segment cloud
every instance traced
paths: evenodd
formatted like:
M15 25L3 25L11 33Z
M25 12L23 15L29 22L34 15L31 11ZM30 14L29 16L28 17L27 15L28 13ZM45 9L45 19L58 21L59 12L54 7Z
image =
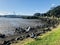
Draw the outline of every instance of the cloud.
M53 7L57 5L53 3L52 5L51 3L51 7Z
M0 15L4 15L8 13L7 12L1 11L0 10Z
M0 15L4 15L13 14L13 12L1 11L0 10Z

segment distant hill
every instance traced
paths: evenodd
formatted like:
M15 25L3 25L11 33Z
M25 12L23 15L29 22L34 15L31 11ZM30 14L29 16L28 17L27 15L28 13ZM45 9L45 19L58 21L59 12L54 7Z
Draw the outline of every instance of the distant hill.
M2 17L13 18L21 18L21 16L19 15L5 15Z
M18 18L29 19L34 19L37 18L33 16L29 16L21 15L0 15L0 17L12 18Z
M0 17L12 18L22 18L22 16L18 15L2 15L4 16L0 15Z

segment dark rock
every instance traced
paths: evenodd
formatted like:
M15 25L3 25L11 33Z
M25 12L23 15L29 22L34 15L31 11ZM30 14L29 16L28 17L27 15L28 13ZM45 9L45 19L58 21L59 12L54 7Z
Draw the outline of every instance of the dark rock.
M5 34L0 34L0 38L5 38Z
M20 37L18 37L14 40L20 40Z

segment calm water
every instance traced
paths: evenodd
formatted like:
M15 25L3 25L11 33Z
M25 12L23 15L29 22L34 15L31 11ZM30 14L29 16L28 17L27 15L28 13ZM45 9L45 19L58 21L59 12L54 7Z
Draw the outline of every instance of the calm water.
M8 35L6 34L11 35L15 34L14 33L14 31L16 27L20 27L25 28L29 26L33 27L38 25L42 25L41 21L36 19L27 19L15 18L0 18L0 33Z

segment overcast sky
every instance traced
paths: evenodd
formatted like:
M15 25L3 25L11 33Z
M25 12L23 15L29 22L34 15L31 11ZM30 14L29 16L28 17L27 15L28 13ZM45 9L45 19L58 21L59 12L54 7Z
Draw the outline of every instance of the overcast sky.
M48 11L50 8L55 6L60 5L60 0L0 0L0 15L9 14L13 14L13 12L16 12L16 14L25 15L32 15L37 12L43 13Z

